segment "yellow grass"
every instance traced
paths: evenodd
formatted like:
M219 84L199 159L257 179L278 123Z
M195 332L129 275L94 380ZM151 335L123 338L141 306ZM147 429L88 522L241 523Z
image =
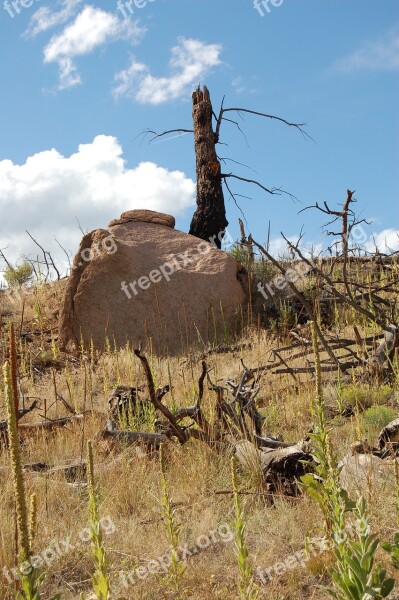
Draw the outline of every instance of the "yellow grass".
M143 566L151 569L151 562L169 551L162 520L163 511L160 501L162 494L159 460L127 446L112 447L98 438L98 431L106 426L108 395L116 384L145 384L145 379L137 357L128 349L97 356L94 364L91 356L75 360L58 353L55 340L56 333L55 310L63 284L57 284L50 288L40 287L36 296L26 297L22 330L34 335L34 342L20 345L19 361L25 397L40 397L40 409L24 418L23 423L39 419L38 413L53 418L67 414L62 404L55 401L54 372L57 391L79 411L93 409L97 412L82 424L71 425L52 433L31 434L22 447L23 463L43 462L59 466L85 456L86 440L93 439L96 477L100 494L100 512L112 533L104 534L114 589L122 580L120 572L127 574ZM306 496L298 498L270 498L256 494L240 496L247 522L246 537L253 568L272 569L273 579L260 588L260 598L276 600L324 599L327 595L322 589L330 580L326 571L332 560L329 553L314 557L305 565L282 572L277 564L305 548L305 535L318 536L323 520L315 504ZM25 472L27 494L37 493L37 532L34 551L41 554L51 543L58 543L62 550L69 537L73 547L48 565L43 599L59 591L63 600L79 598L80 591L90 596L92 565L88 542L81 542L79 537L87 526L87 493L84 486L68 484L63 474L48 475ZM231 490L230 451L216 452L193 439L183 446L168 444L166 452L168 482L181 529L180 542L192 549L200 536L210 536L222 525L232 526L233 516L232 494L215 494L220 490ZM269 373L263 377L259 405L265 417L264 434L283 434L285 441L299 441L311 427L310 400L314 392L313 381L303 376L298 386L289 375L276 376ZM184 597L194 600L233 599L237 597L238 572L234 542L223 542L219 534L215 533L209 544L189 558L183 581ZM256 367L268 362L271 348L278 344L269 333L255 329L246 332L242 340L247 344L244 351L207 356L212 380L220 382L241 376L241 357L247 366ZM14 503L10 463L7 448L0 450L0 598L11 598L2 569L14 567ZM180 406L193 404L201 368L199 353L190 356L152 359L157 385L172 383L173 401ZM386 489L383 495L370 488L368 495L372 528L383 539L389 538L396 528L395 489ZM364 433L376 437L379 425L364 424L363 416L337 420L333 426L333 442L340 458L346 453L351 443ZM149 573L147 568L145 579L134 578L135 584L119 590L122 598L151 600L175 597L159 573ZM397 410L398 392L397 387L383 397L375 390L364 386L363 393L374 404L388 404ZM21 326L22 304L9 305L2 301L1 310L9 312L18 333ZM325 381L326 401L333 406L337 401L337 385ZM204 407L208 415L212 414L216 395L205 387ZM256 492L249 477L243 474L239 482L243 489ZM5 356L6 330L1 330L2 360ZM349 395L354 394L349 383L344 383ZM4 405L4 393L1 385L0 405ZM381 557L389 567L389 561L381 553ZM171 394L164 398L170 404Z

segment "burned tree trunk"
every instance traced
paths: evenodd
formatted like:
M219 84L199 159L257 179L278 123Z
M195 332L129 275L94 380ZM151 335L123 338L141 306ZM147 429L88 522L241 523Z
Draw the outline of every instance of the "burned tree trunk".
M179 128L170 129L159 133L150 129L142 131L143 137L150 136L150 142L156 139L176 133L180 135L194 132L195 144L197 188L197 207L191 222L189 233L201 239L213 242L219 249L228 223L226 216L222 184L224 183L229 194L235 203L237 195L231 190L227 180L230 178L254 185L270 195L277 195L286 194L293 199L293 195L280 188L269 188L255 180L242 177L231 172L221 173L220 159L225 165L226 160L241 164L227 157L218 158L215 145L219 143L221 127L224 121L234 124L245 137L238 122L225 116L226 113L247 114L275 120L300 131L303 136L310 138L304 129L304 123L294 123L277 116L241 107L224 107L223 99L218 116L213 111L208 88L204 85L202 91L199 86L192 95L193 103L193 129ZM213 129L213 117L216 121Z
M217 156L215 146L217 142L217 135L213 130L212 123L213 111L208 89L204 85L202 92L199 87L193 94L193 116L196 160L197 194L197 207L192 219L189 233L201 239L212 241L220 248L225 229L228 224L226 217L221 174L221 168Z

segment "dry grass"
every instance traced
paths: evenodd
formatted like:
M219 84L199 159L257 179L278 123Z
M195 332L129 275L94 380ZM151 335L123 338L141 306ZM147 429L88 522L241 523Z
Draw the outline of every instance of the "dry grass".
M163 555L168 549L162 518L160 469L157 457L147 457L130 446L114 448L98 440L97 433L105 424L107 407L106 400L113 387L120 383L135 385L145 382L139 362L128 349L76 360L59 353L56 344L55 308L62 290L62 283L48 288L42 287L23 304L2 305L3 320L12 319L18 332L22 329L32 341L21 342L19 359L25 397L39 397L41 406L39 412L52 418L65 415L65 409L59 401L55 403L54 374L57 391L78 410L94 409L96 413L82 424L71 425L53 433L38 433L25 440L22 450L24 463L44 461L58 466L83 456L87 438L94 440L96 475L99 483L101 515L112 520L116 531L104 536L114 585L120 580L119 571L128 573ZM29 493L36 491L38 504L36 552L42 552L52 543L70 541L75 547L53 561L47 568L44 599L60 590L63 600L78 598L81 591L89 593L92 567L88 542L80 542L79 535L87 525L87 493L85 487L68 484L63 475L48 476L26 472L26 483ZM193 547L197 539L224 524L231 525L233 517L232 495L214 492L231 489L229 452L217 453L193 439L184 446L169 445L167 449L167 468L171 494L181 526L181 544ZM247 521L247 541L253 566L268 569L304 548L306 535L317 535L323 521L315 504L306 496L294 499L279 497L272 504L269 497L254 494L241 496ZM297 387L290 376L278 377L268 374L262 380L260 406L265 418L265 433L273 435L282 433L286 441L298 441L311 426L309 404L314 391L313 382L304 378ZM199 600L236 598L238 573L234 542L225 543L219 539L189 558L184 578L184 597ZM326 571L332 556L325 553L311 559L308 564L275 576L266 586L261 586L260 598L278 600L326 599L322 587L330 580ZM193 403L200 369L199 355L151 359L157 384L172 384L172 393L167 397L169 403L181 406ZM211 355L206 359L214 381L240 376L240 358L252 368L265 363L275 342L267 332L254 329L245 334L246 348L241 352ZM0 570L14 565L13 497L8 452L4 447L0 454L1 493L0 498ZM377 416L336 420L333 425L333 440L339 456L344 456L352 442L366 435L376 438L380 424ZM394 489L386 489L383 495L370 488L368 494L372 527L383 538L390 537L396 526ZM398 388L382 390L346 384L339 391L336 384L326 381L326 400L334 406L340 392L352 399L357 393L371 405L387 405L397 414ZM120 592L124 598L144 600L174 598L160 574L151 574ZM205 390L204 409L211 415L214 405L214 393ZM0 596L7 599L7 582L4 576L0 579ZM1 330L2 359L5 355L6 331L4 326ZM244 473L240 484L247 490L252 481ZM0 391L0 405L4 405L4 394ZM39 418L34 412L26 421Z

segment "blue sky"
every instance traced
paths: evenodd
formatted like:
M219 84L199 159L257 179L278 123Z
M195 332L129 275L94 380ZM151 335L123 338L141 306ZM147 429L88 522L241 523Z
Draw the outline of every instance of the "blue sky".
M347 188L356 189L359 213L373 221L365 235L374 237L380 246L399 247L398 150L399 2L395 0L278 0L260 3L258 11L251 0L141 0L131 1L132 15L124 1L118 7L116 0L68 1L24 0L2 5L0 0L1 77L0 112L0 246L13 261L24 253L35 253L24 229L28 229L63 262L54 237L74 253L81 235L77 220L85 231L106 226L109 220L132 208L149 208L175 214L178 228L187 231L195 205L195 159L191 134L149 145L136 137L143 129L191 128L191 93L198 84L207 84L216 110L225 94L225 106L249 108L308 124L307 131L314 142L305 139L291 127L247 115L240 123L247 141L233 124L224 123L219 154L250 166L256 173L230 162L224 169L244 177L255 178L268 187L281 187L299 198L295 204L286 196L269 196L257 188L230 181L235 192L252 197L238 199L254 238L264 242L270 219L275 251L280 248L280 230L294 238L304 225L305 239L318 247L323 239L320 227L324 217L312 211L298 215L298 211L308 204L327 201L331 206L344 201ZM230 235L238 236L237 220L241 212L225 193Z

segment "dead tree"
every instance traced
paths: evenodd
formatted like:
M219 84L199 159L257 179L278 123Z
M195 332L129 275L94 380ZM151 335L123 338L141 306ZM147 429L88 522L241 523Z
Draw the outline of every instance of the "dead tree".
M228 223L226 216L221 174L221 166L216 153L216 135L213 130L212 121L213 110L208 89L204 86L203 91L198 88L193 94L193 114L197 186L197 207L191 222L189 233L204 240L214 240L217 247L221 249L221 240Z
M207 241L211 241L220 249L225 230L228 224L223 193L223 184L235 203L238 196L231 189L229 183L230 178L255 185L267 193L273 195L288 194L292 199L294 196L280 188L269 188L255 180L242 177L230 172L222 172L221 163L226 164L227 160L239 165L237 161L218 155L216 148L220 141L220 130L223 122L228 122L236 126L241 133L243 132L238 122L226 117L226 113L234 113L239 115L248 114L278 121L288 126L298 129L304 137L311 138L304 130L305 123L293 123L279 117L265 113L239 107L224 107L223 100L218 116L213 110L209 92L204 84L202 91L199 86L192 95L193 105L192 117L194 129L172 129L158 133L149 129L141 133L145 136L150 135L150 142L157 138L167 136L174 133L181 135L187 133L194 133L194 139L196 159L197 194L197 207L191 222L189 233Z
M307 442L305 438L296 443L291 443L262 434L262 417L257 407L257 399L260 389L261 369L249 369L242 361L243 371L238 380L227 380L226 387L212 383L206 362L202 361L202 369L198 381L198 390L193 406L185 406L173 411L163 402L162 398L169 390L169 385L156 389L148 359L138 348L133 351L141 362L147 382L148 400L161 415L165 425L162 433L156 432L152 433L115 428L115 423L101 432L100 437L116 443L138 445L151 454L163 444L169 443L175 438L183 445L193 439L204 443L214 450L227 449L235 453L242 467L245 468L250 456L256 456L263 473L264 485L268 492L292 496L301 493L297 481L303 473L311 470L312 457L307 448ZM216 392L216 402L215 411L208 416L203 409L203 401L205 381L207 381L209 390Z
M332 220L322 227L326 228L337 221L341 226L339 232L327 231L328 235L339 238L329 248L330 255L334 246L338 255L314 260L301 249L302 234L294 245L282 232L282 237L297 261L308 267L309 271L316 280L316 290L325 292L325 301L338 307L349 308L364 319L375 324L383 330L385 337L376 351L366 350L368 339L363 340L355 327L355 340L328 339L317 322L317 305L299 289L291 279L290 274L291 269L281 261L277 261L270 252L254 240L251 235L243 237L244 245L257 248L283 276L285 282L308 315L308 319L314 322L319 340L329 358L321 367L321 371L326 372L337 370L344 372L361 367L363 371L363 381L378 377L381 381L391 376L395 350L399 347L397 316L397 304L399 279L393 272L391 281L384 275L382 280L359 280L355 270L356 264L359 260L363 271L376 265L385 264L383 260L391 257L366 256L366 249L362 249L365 256L358 257L353 254L358 248L350 248L350 238L354 227L368 221L357 219L350 205L355 202L354 192L347 190L347 195L341 210L333 210L324 202L324 208L317 204L307 208L314 208L332 217ZM291 368L281 357L282 348L276 356L279 360L274 373L290 373L293 377L299 373L314 372L314 366ZM352 349L352 345L363 348L363 355ZM285 349L293 350L294 346L290 346ZM301 345L304 339L299 339Z

